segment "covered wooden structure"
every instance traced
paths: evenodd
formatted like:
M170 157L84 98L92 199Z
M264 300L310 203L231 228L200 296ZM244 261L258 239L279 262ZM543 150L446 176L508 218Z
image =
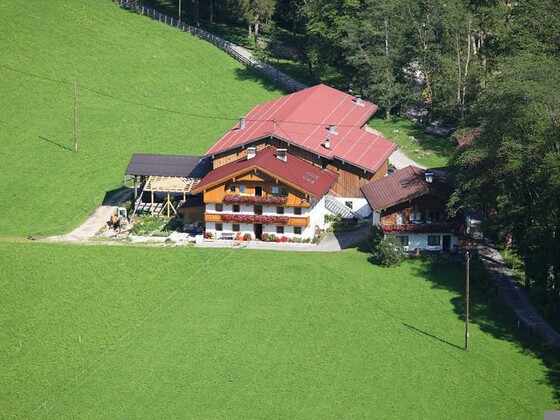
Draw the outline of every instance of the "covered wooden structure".
M134 177L134 208L133 215L138 211L146 211L152 214L171 216L172 213L177 215L177 208L172 204L171 196L180 195L181 199L180 204L184 203L200 181L213 167L210 159L197 156L187 156L144 154L134 154L124 174ZM166 193L166 200L162 203L155 203L155 193ZM144 192L150 192L150 202L141 202Z

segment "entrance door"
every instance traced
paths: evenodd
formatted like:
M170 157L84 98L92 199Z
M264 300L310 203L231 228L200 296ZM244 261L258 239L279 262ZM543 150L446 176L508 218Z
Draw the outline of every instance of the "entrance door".
M263 232L262 224L255 224L254 226L254 230L255 238L258 240L260 240Z
M262 196L262 186L256 186L255 189L255 196Z
M445 252L449 252L450 250L450 242L451 236L449 235L443 235L442 250Z

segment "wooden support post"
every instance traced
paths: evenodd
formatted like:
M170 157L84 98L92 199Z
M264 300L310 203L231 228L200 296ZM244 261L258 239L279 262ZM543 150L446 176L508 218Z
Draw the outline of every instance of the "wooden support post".
M75 80L74 84L73 105L74 129L74 151L77 152L78 150L78 136L77 115L77 83Z
M469 338L470 340L469 331L469 311L470 277L470 258L468 250L466 253L466 278L465 301L466 307L465 340L465 350L469 350Z
M171 206L170 198L170 194L168 192L167 197L167 217L170 217L170 211L169 207Z
M138 198L137 193L137 177L138 176L134 175L134 206L136 206L137 198Z
M151 191L151 201L150 210L152 217L154 213L153 207L154 205L154 193L155 192Z

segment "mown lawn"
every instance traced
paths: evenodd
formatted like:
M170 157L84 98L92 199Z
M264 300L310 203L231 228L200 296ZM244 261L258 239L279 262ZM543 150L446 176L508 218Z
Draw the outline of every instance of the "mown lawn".
M422 165L431 168L443 168L447 166L449 161L456 149L455 142L449 139L431 135L424 132L424 128L407 119L397 117L393 117L388 121L379 115L370 120L368 124L373 128L381 132L388 139L398 144L400 150L404 152L408 157Z
M86 0L78 2L33 0L26 2L0 2L0 14L3 24L0 33L0 59L0 153L3 157L0 179L0 236L50 235L69 230L80 223L102 200L105 193L119 186L131 153L203 154L242 115L258 103L282 95L235 60L208 43L157 22L124 10L109 0ZM73 153L73 81L78 83L78 119L79 153ZM152 107L169 109L177 112L163 112ZM221 118L204 118L195 115L216 116ZM59 80L70 84L61 83L47 79Z
M0 379L0 417L91 418L207 418L226 417L369 418L542 418L542 411L559 405L555 393L558 369L548 357L544 364L530 347L521 347L510 326L513 321L488 309L487 295L473 294L471 351L463 351L463 267L452 263L435 260L407 262L399 269L382 269L368 263L369 254L354 250L333 254L283 253L228 249L117 247L0 243L0 288L2 295L0 318L0 356L3 364Z

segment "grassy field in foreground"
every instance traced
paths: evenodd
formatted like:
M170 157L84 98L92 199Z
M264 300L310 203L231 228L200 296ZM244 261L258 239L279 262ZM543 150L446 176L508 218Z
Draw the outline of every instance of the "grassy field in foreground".
M4 157L0 174L0 236L50 235L69 230L82 221L93 208L101 202L105 193L119 185L132 152L201 155L245 113L258 103L279 96L280 92L261 80L235 60L208 43L157 22L122 9L109 0L47 1L32 0L28 2L0 2L2 21L0 60L0 154ZM73 153L73 81L78 83L78 119L79 153ZM221 119L196 117L191 114L224 117ZM170 109L177 112L163 112L153 107Z
M404 152L408 157L422 165L431 168L442 168L447 166L450 159L455 150L455 142L449 139L431 135L425 133L423 127L417 125L413 122L409 120L397 117L393 117L388 121L378 116L369 121L369 125L373 128L379 131L388 139L398 144L400 150Z
M476 275L473 284L471 352L462 350L463 340L463 267L442 260L412 261L397 269L382 269L368 263L369 254L354 250L333 254L261 252L235 249L153 248L0 243L0 288L2 292L0 318L0 417L91 418L210 418L223 417L246 418L396 417L403 418L542 418L542 411L559 405L554 393L559 370L549 358L544 364L535 351L519 345L511 328L512 320L489 310L485 297L477 293Z

